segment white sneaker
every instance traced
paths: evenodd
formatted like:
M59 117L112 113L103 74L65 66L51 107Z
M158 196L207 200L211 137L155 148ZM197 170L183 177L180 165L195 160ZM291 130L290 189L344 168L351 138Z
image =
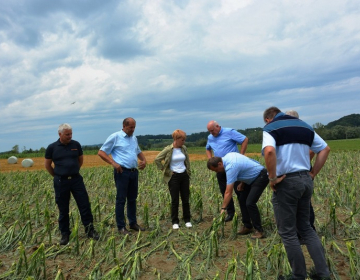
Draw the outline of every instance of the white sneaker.
M192 226L191 222L188 222L184 225L188 228L191 228Z
M179 229L179 225L177 224L173 224L173 229Z

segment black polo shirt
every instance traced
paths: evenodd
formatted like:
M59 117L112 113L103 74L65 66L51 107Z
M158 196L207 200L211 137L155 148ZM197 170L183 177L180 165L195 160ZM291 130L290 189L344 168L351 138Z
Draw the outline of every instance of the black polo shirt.
M55 163L54 171L55 175L62 176L68 176L78 174L80 169L78 157L83 155L82 147L78 141L72 140L66 145L61 143L59 138L57 141L49 145L46 150L45 155L45 159L50 159Z

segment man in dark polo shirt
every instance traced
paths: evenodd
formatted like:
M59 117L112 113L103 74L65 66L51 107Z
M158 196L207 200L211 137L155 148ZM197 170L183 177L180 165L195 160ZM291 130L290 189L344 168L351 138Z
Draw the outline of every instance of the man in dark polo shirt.
M88 237L97 240L99 239L99 235L95 230L93 224L93 219L88 194L85 187L82 176L79 173L81 167L83 163L83 153L82 148L79 142L72 140L72 127L68 124L60 124L58 131L59 139L47 147L45 155L45 167L50 174L54 177L53 182L54 182L55 198L59 211L59 215L58 222L62 237L60 241L60 245L66 245L69 241L70 230L69 227L69 210L70 194L71 192L77 204L86 233ZM54 162L54 168L52 165Z

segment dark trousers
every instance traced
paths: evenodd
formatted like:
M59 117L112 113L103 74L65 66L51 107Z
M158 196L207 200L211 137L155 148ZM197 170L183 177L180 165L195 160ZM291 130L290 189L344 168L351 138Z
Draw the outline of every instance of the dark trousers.
M314 224L315 220L315 215L313 207L311 201L310 202L310 224L312 228L316 231Z
M238 196L242 215L242 221L245 227L250 228L254 227L257 231L264 232L261 224L261 219L259 211L257 205L257 203L261 195L268 184L269 180L267 174L267 170L263 169L255 180L251 185L244 184L244 190L240 192Z
M227 181L225 172L217 172L216 174L219 186L220 191L222 195L223 198L226 190ZM227 214L230 216L234 216L235 211L234 202L232 198L231 199L227 207ZM239 201L239 193L237 190L237 186L241 183L238 181L234 183L234 189Z
M114 178L117 191L116 197L115 212L117 225L118 229L123 229L126 225L124 211L126 201L127 203L127 216L129 223L129 225L133 225L137 223L136 214L136 202L138 194L138 170L131 171L124 168L122 173L117 173L116 169L114 169Z
M299 175L285 177L283 181L276 185L276 192L273 192L272 202L278 231L286 250L288 259L292 269L293 275L293 279L305 279L307 275L305 260L297 234L300 234L314 263L317 275L320 277L329 277L329 271L321 242L315 231L311 228L309 219L310 213L310 203L313 190L313 182L311 178L308 174L299 174Z
M190 214L190 208L189 199L190 193L189 186L190 182L189 180L189 176L186 171L183 173L173 173L173 174L168 184L169 189L171 197L171 214L172 224L179 224L178 212L179 204L179 194L180 194L182 202L183 218L185 223L190 222L191 215Z
M88 194L85 187L82 176L79 175L71 179L63 179L58 176L54 176L53 183L54 181L55 200L59 210L59 216L58 221L61 234L70 234L69 223L69 212L70 194L72 194L75 200L79 210L82 222L86 229L88 230L93 227L93 216L91 212L91 208Z
M316 230L316 229L314 225L315 219L315 215L313 207L311 201L310 202L310 217L309 219L310 225L314 230L315 232ZM297 234L299 239L303 239L302 238L298 232Z

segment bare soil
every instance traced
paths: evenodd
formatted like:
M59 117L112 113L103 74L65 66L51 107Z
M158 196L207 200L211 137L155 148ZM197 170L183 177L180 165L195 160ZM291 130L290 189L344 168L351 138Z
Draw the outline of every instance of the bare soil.
M0 159L0 172L23 171L29 171L40 170L45 169L44 164L44 157L32 158L34 162L33 167L24 168L21 163L23 159L19 158L17 164L9 164L6 159ZM82 168L100 166L104 166L109 165L101 159L98 155L84 155L84 162ZM159 152L160 151L143 151L148 163L152 163ZM205 153L203 154L190 154L190 161L203 160L208 159ZM256 154L245 154L250 157Z

